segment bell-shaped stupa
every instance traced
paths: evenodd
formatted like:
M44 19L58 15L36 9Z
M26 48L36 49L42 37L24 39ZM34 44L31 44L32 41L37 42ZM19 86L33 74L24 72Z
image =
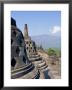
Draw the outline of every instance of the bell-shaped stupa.
M27 56L26 48L23 34L22 33L18 28L16 24L16 22L12 17L11 20L11 78L14 79L35 79L39 78L39 72L35 66L31 63L31 60L30 62ZM25 25L26 30L25 33L26 36L28 36L28 33L26 32L27 30L27 26Z
M28 34L28 29L27 24L25 24L24 31L24 36L25 40L26 50L29 60L37 67L39 71L44 71L48 69L48 65L47 67L45 60L44 61L40 55L38 55L35 42L32 40L31 39L31 38Z

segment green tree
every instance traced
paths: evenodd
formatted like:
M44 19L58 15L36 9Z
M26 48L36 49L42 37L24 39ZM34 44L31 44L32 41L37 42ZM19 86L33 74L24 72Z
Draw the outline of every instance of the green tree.
M55 50L54 50L51 48L49 48L48 51L48 55L51 56L56 56L56 54Z

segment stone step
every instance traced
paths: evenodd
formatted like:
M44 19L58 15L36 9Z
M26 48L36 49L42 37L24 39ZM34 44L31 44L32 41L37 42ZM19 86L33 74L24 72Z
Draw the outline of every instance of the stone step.
M29 57L29 58L40 57L39 55L32 55L30 56Z
M11 74L24 70L27 69L32 66L32 63L28 63L30 64L24 65L25 66L18 69L13 70L12 69Z
M38 79L39 77L39 72L36 68L36 66L32 71L25 75L20 77L20 78L17 79Z
M48 66L46 65L44 66L43 66L37 69L42 70L48 68Z
M40 77L40 72L38 71L37 75L31 79L39 79Z
M32 69L33 71L34 65L32 63L32 66L31 66L27 69L16 72L12 74L11 75L12 80L13 79L18 78L28 73L29 71L30 73Z
M46 65L46 62L42 62L37 65L38 67L38 68L42 67Z
M43 62L43 60L39 60L39 61L32 62L35 64L39 64Z
M29 58L30 61L38 61L43 59L40 57L32 57L34 58Z

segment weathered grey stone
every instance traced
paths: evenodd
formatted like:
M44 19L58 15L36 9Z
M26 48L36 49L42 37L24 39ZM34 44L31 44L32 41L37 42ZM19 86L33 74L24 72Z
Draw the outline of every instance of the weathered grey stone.
M37 69L36 67L35 69L35 67L29 60L27 56L25 43L23 35L21 31L17 28L16 22L12 17L11 20L11 77L12 79L21 78L25 76L27 76L23 79L30 79L35 77L35 79L38 73L38 75L38 79L39 77L39 73ZM37 74L33 73L33 70L34 72L38 72L36 73ZM31 74L29 77L29 73L31 72Z
M46 69L47 71L47 67L49 66L47 66L45 61L40 57L41 56L37 54L36 46L35 42L31 40L31 38L28 34L28 29L27 24L25 24L24 33L25 42L26 46L26 50L29 60L40 70L45 70Z

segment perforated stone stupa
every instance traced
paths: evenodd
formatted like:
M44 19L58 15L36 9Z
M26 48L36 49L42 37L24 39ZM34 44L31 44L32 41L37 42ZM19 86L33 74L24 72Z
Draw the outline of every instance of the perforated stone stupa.
M27 24L25 24L24 31L24 35L26 47L26 51L29 59L38 69L39 71L43 71L48 69L48 65L47 67L45 60L43 60L40 56L40 54L39 56L36 49L36 45L35 42L31 40L31 38L28 34L28 29Z
M39 78L39 72L35 66L31 63L31 60L30 62L27 56L25 44L24 37L21 31L17 28L16 22L12 17L11 19L11 78L14 79L35 79ZM27 37L28 37L27 33L25 33ZM30 42L30 38L28 38L29 40ZM26 25L25 28L27 28ZM34 48L33 50L35 50Z

